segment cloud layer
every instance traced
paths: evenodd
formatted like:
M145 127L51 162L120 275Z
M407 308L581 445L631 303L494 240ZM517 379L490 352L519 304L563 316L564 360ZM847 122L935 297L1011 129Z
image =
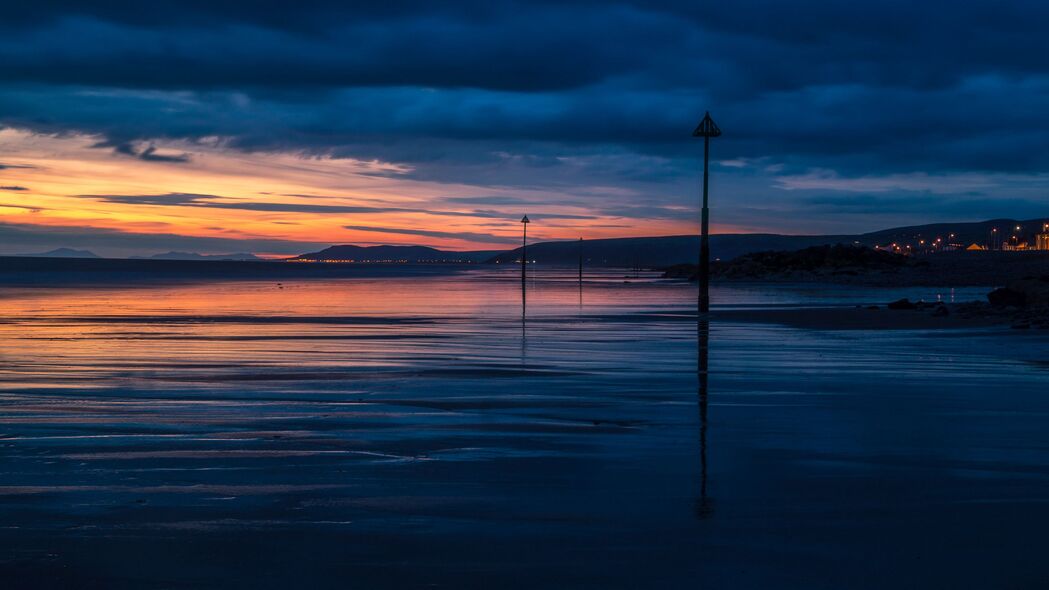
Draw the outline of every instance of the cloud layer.
M813 231L810 212L820 211L819 224L841 231L875 229L879 224L937 219L940 214L970 216L996 207L959 208L975 198L1000 206L999 214L1017 216L1044 187L1049 165L1049 5L1038 2L856 2L754 0L726 3L659 0L606 3L587 0L345 3L331 1L287 3L236 1L81 2L60 1L6 7L0 28L0 125L47 134L95 136L97 149L158 166L190 165L197 159L193 145L250 153L288 153L386 163L371 174L415 182L556 193L601 215L682 221L694 216L697 143L688 134L703 110L710 109L726 134L714 144L722 221L778 231ZM234 202L218 198L177 203L184 206L323 213L363 213L402 207ZM492 189L493 196L449 197L443 205L462 205L479 223L535 201ZM883 207L858 221L857 204L879 193ZM111 202L172 205L170 195L153 203L113 194ZM416 227L401 233L422 236L433 229ZM0 163L0 175L16 170Z

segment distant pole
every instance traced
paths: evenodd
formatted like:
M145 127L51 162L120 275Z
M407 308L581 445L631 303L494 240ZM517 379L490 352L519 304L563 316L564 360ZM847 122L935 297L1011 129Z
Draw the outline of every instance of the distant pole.
M708 195L709 159L709 138L721 136L721 131L711 118L708 111L704 117L693 132L693 137L704 137L703 184L701 219L701 239L699 261L699 284L698 307L699 313L704 314L709 312L709 283L710 279L709 258L709 218Z
M582 284L583 274L583 238L581 237L579 238L578 259L578 277L580 285Z
M521 266L521 277L522 285L524 285L526 280L527 248L527 225L530 221L526 214L521 221L523 229Z

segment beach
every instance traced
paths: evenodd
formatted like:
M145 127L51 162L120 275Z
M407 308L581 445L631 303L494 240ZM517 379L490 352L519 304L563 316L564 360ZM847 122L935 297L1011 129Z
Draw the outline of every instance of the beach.
M961 319L896 320L911 312L865 309L901 298L957 303L986 297L985 287L813 285L715 285L704 360L697 349L696 286L645 272L589 271L581 287L573 271L535 268L523 301L517 268L361 268L341 276L224 280L192 278L143 284L7 285L2 294L0 393L0 574L36 587L160 588L359 587L538 588L730 587L735 588L1036 587L1049 583L1040 537L1049 522L1049 462L1045 434L1049 419L1049 333Z

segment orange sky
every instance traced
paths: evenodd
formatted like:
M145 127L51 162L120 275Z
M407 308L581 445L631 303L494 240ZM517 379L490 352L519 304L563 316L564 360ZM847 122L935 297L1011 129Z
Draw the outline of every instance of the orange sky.
M189 162L149 161L92 146L100 139L82 136L52 137L8 129L0 131L0 160L6 167L0 176L0 212L3 222L26 226L116 230L120 232L254 240L264 239L328 244L347 243L423 244L448 249L501 249L515 245L520 233L519 217L527 213L534 222L529 228L529 239L542 240L696 233L690 210L682 209L681 220L631 219L600 215L577 205L564 205L573 195L550 191L430 182L408 179L409 168L383 162L307 157L285 153L244 153L205 143L157 145L156 155L189 154ZM458 205L454 199L498 196L514 205ZM630 202L643 202L644 196L612 187L588 187ZM179 204L175 197L170 204L157 204L157 195L197 194L192 204ZM368 210L310 210L311 206L363 208ZM134 196L151 196L153 203L134 203ZM274 206L282 210L256 210ZM171 249L158 245L157 252Z

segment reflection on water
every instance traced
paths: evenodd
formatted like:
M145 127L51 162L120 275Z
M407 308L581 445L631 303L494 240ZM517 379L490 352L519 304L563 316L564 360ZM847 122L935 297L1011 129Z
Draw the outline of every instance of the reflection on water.
M712 504L708 494L708 474L707 455L708 421L709 336L710 328L709 321L704 315L699 317L697 324L697 368L699 424L700 448L700 491L696 509L697 518L704 519L709 518L713 512Z
M1049 456L1044 451L1049 415L1044 366L1016 359L1049 360L1044 334L974 329L959 335L920 332L808 331L762 324L696 323L694 287L633 273L588 271L582 285L575 270L533 270L522 293L517 268L398 278L189 284L131 288L6 289L0 321L0 573L70 587L87 578L104 587L252 587L257 586L360 587L670 587L797 588L893 587L904 578L918 586L1029 587L1049 574L1041 559L1042 531L1049 522ZM932 299L937 293L800 287L723 287L712 292L715 308L880 303L902 296Z

